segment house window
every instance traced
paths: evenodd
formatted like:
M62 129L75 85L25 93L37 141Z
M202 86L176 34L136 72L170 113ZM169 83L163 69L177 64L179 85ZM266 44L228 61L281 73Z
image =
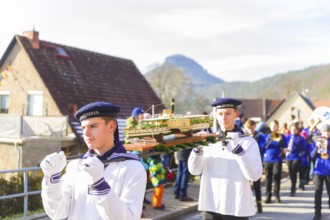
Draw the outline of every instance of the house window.
M42 116L43 104L43 99L42 92L40 91L29 91L28 94L28 110L27 115L32 116Z
M293 121L301 119L300 118L300 110L296 107L291 107L291 120Z
M8 113L9 107L9 92L1 91L0 94L0 113Z
M56 51L58 55L66 57L68 56L66 52L63 48L59 47L56 47Z
M69 59L69 57L65 50L64 49L60 47L56 47L55 49L56 51L55 56L61 58L65 60Z
M74 116L74 115L76 112L78 108L77 104L68 103L67 106L68 111L68 115L73 116Z

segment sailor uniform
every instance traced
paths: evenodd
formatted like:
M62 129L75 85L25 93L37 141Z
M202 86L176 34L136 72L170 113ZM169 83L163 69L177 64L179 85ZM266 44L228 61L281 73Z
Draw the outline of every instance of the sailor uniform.
M119 158L127 159L119 162L113 162L107 165L104 170L104 181L99 181L89 186L89 178L87 174L80 169L81 165L82 159L73 160L67 165L66 172L62 177L60 182L50 183L52 182L45 177L42 182L42 197L44 208L49 217L53 219L62 219L66 218L71 219L87 220L92 219L106 219L115 220L119 219L124 220L140 219L141 215L146 183L146 173L143 167L139 161L136 155L122 152L123 147L117 147L118 150L112 153L108 160ZM88 151L85 156L89 156L92 152Z
M114 136L114 146L102 155L95 155L94 150L89 149L82 159L71 160L66 167L66 172L61 179L61 172L57 173L50 172L53 166L45 160L41 163L46 165L42 166L44 173L47 174L47 169L51 176L45 175L42 182L42 191L41 195L45 211L51 219L63 219L96 220L100 219L115 220L138 220L141 216L146 183L146 173L137 155L127 153L123 146L119 141L118 126ZM75 117L81 121L91 118L98 117L105 117L116 118L120 108L112 103L102 102L93 102L81 108L76 112ZM104 166L100 161L104 160L113 161ZM54 163L55 169L57 165L56 154ZM85 171L98 171L91 173ZM64 155L60 152L59 157ZM100 172L104 167L103 174Z
M248 136L239 138L239 134L243 134L243 131L236 126L231 132L224 132L220 137L230 137L233 141L222 141L206 146L201 150L195 148L190 155L188 161L188 168L191 174L196 175L201 175L201 182L198 207L198 210L204 211L204 213L211 213L217 215L226 215L238 217L246 217L254 215L255 211L253 195L251 188L250 181L256 181L262 176L262 165L259 151L259 147L257 143L252 137ZM217 109L237 108L241 101L230 98L223 98L215 100L211 105Z
M201 175L201 185L199 199L198 210L204 211L208 211L225 215L240 216L251 216L255 214L254 200L249 181L256 181L261 177L262 171L262 167L258 144L252 137L239 138L239 145L241 150L237 151L237 146L232 146L232 142L227 142L226 148L221 147L223 144L218 142L204 147L202 154L195 150L190 155L188 162L188 168L191 174L196 175Z

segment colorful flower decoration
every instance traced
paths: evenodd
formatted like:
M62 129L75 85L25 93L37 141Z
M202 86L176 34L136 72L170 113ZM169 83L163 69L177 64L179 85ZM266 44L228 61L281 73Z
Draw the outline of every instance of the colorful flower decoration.
M11 73L13 71L13 67L11 66L6 66L8 67L4 69L6 70L3 70L0 74L0 86L2 85L2 81L3 79L7 79L10 72Z

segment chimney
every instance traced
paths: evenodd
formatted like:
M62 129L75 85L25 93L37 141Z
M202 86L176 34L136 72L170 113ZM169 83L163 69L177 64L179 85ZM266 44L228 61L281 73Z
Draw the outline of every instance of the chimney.
M33 31L27 31L23 32L23 36L28 38L30 42L33 49L39 49L39 32L38 32L33 29Z

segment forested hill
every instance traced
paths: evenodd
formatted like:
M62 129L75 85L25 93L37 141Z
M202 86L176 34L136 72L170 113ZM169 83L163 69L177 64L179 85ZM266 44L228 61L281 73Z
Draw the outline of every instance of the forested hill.
M252 82L228 82L210 86L208 89L210 97L220 97L224 91L225 96L229 96L239 98L256 98L279 99L284 99L289 96L292 92L296 91L305 94L312 102L320 100L330 100L330 64L325 65L315 66L301 70L292 71L285 73L279 74L256 81Z
M177 54L178 55L173 55L166 58L165 61L161 66L154 69L145 75L151 75L155 72L157 71L164 66L169 66L174 67L179 69L184 73L185 77L189 78L192 84L200 86L207 86L224 82L223 80L216 77L211 74L199 64L194 60L185 56Z
M175 98L181 106L180 111L184 112L192 109L196 109L200 112L215 98L224 96L227 97L251 99L263 98L268 99L285 99L293 92L298 92L308 97L313 103L317 101L330 101L330 64L326 64L317 66L312 66L305 69L282 73L253 82L243 81L226 82L216 77L209 73L195 61L182 55L177 55L166 58L165 63L144 75L157 94L161 99L165 105L171 98Z

